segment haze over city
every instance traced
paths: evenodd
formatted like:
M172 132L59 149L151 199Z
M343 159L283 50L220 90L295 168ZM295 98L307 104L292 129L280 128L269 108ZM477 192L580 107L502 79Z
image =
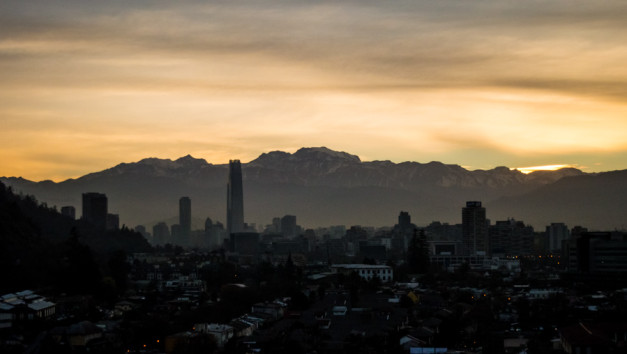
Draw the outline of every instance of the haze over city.
M240 1L218 2L188 1L6 1L0 3L0 114L2 125L0 132L0 176L21 176L33 180L63 180L147 157L176 158L189 154L213 163L226 163L229 159L252 160L262 152L277 150L292 152L303 146L324 146L358 155L365 161L380 160L454 163L473 170L500 167L541 169L548 165L572 166L588 172L624 169L627 158L626 82L627 4L621 1L536 1L514 2L403 1L397 2L361 1Z

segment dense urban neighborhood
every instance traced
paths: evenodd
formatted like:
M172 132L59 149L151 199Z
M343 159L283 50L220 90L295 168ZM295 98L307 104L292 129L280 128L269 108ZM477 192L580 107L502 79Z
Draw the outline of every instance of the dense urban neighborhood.
M471 201L460 207L460 224L434 222L424 226L415 225L407 211L400 211L392 227L335 226L306 229L298 225L296 215L277 217L263 228L244 223L241 168L238 161L232 161L227 188L227 224L206 219L204 230L192 230L190 197L180 197L178 224L154 223L151 234L142 224L131 229L119 223L119 216L109 213L105 193L83 193L82 218L77 218L74 206L50 207L1 184L1 238L0 351L6 353L344 353L626 353L627 349L627 235L620 231L593 231L555 221L541 231L512 218L491 223L481 202Z

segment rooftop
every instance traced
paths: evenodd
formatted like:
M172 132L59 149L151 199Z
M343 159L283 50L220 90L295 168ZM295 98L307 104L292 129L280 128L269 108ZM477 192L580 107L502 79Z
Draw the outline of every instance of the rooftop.
M331 266L333 267L331 268L338 268L359 269L388 269L392 267L385 265L379 265L359 264L336 264Z

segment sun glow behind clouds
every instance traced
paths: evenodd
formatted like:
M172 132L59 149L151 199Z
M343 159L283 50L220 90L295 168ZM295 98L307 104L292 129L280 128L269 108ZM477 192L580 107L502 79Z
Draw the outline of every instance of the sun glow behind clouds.
M528 174L532 172L539 171L555 171L564 168L575 168L577 167L573 165L563 164L557 164L555 165L534 166L530 167L521 167L511 169L513 170L517 170L525 174Z

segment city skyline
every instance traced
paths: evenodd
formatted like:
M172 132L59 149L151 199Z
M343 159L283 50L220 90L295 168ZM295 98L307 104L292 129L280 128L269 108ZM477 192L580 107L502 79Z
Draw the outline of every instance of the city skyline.
M626 118L627 54L625 50L627 5L623 2L547 1L493 3L489 1L388 2L364 1L329 2L271 1L202 2L198 1L111 1L100 3L66 0L56 2L7 0L0 5L0 60L1 176L21 176L28 179L60 181L147 157L175 158L189 154L220 164L235 158L247 163L263 152L278 150L293 152L303 146L323 146L356 154L366 161L378 160L431 162L438 161L474 169L501 167L542 169L549 165L572 166L587 172L627 169Z

